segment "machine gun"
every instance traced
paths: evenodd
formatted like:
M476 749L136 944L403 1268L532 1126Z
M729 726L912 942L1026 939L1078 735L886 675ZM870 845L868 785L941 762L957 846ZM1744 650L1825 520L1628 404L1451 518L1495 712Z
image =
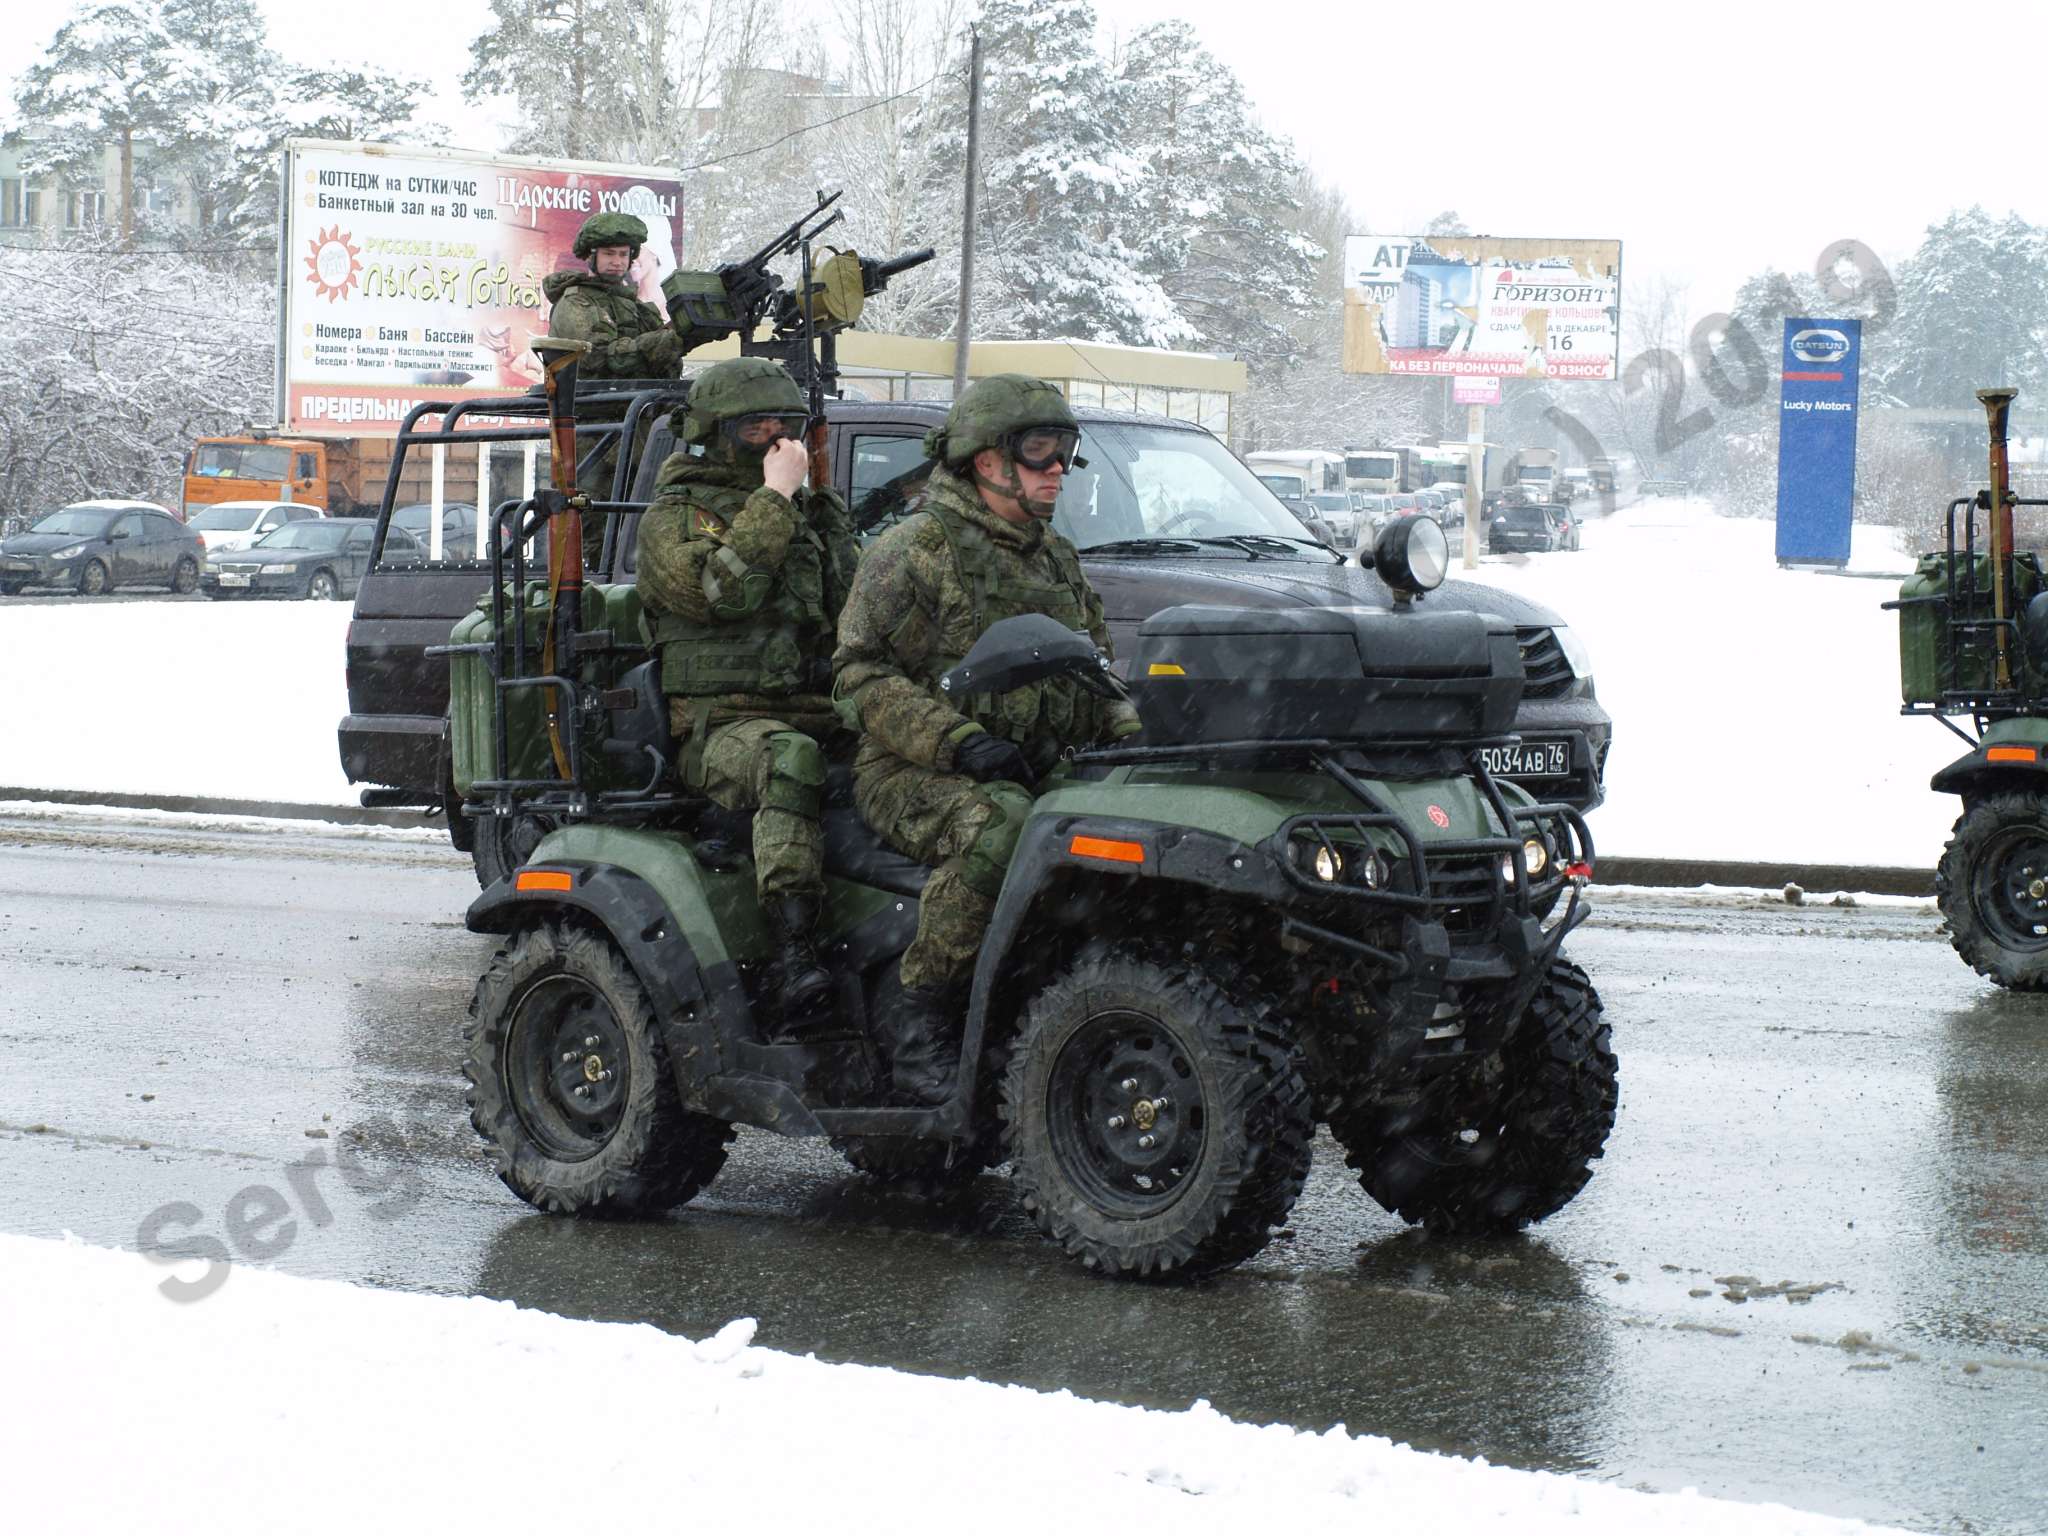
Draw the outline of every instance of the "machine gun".
M834 251L820 264L811 260L815 240L844 217L842 210L828 212L843 194L818 192L816 204L748 258L706 271L673 273L662 284L672 323L687 352L737 333L742 356L765 356L782 363L806 393L810 411L814 485L829 484L829 476L821 462L825 395L838 393L837 334L857 324L867 298L883 291L893 277L934 258L932 247L909 251L888 259L864 258L852 249ZM801 255L800 287L792 289L767 264L790 254Z

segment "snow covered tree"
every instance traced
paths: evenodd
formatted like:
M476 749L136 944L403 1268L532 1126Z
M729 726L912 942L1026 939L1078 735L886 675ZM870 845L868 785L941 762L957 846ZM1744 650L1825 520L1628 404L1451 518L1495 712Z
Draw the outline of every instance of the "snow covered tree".
M2003 384L2026 390L2039 386L2048 372L2043 340L2048 340L2048 257L2043 231L2014 216L1998 221L1974 206L1930 227L1922 246L1897 274L1898 311L1886 337L1876 382L1885 394L1911 406L1975 408L1975 390Z
M1121 139L1148 172L1125 220L1132 246L1206 349L1232 353L1253 364L1290 359L1298 349L1291 327L1314 306L1317 267L1328 252L1292 225L1301 208L1296 192L1302 168L1292 146L1261 126L1235 74L1201 44L1192 25L1170 20L1134 33L1119 64L1129 112Z
M1184 346L1198 337L1129 239L1131 207L1147 191L1147 166L1121 145L1129 114L1129 84L1115 76L1095 47L1096 15L1088 0L985 0L976 23L983 45L976 334L1034 339L1057 337L1158 346ZM932 169L923 188L927 208L952 209L965 152L967 77L963 49L947 87L913 126Z
M31 175L52 174L69 182L99 184L103 151L110 143L118 147L117 195L118 223L123 243L131 242L136 227L138 146L164 130L176 119L175 89L164 67L172 44L157 0L115 0L83 8L60 27L42 59L23 74L14 104L19 115L34 130L23 139L22 168Z
M177 505L184 452L196 436L234 430L271 414L274 382L275 280L267 259L243 257L225 264L162 251L125 252L106 234L97 242L50 250L0 246L0 286L11 298L0 310L0 345L9 357L15 386L0 392L0 505L10 513L37 516L69 501L96 496L131 496Z

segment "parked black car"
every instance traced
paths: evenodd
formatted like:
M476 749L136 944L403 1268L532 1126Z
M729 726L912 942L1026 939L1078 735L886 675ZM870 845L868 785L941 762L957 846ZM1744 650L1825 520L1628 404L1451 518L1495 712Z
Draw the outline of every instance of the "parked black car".
M369 568L376 520L354 518L322 518L291 523L272 531L248 549L217 552L209 556L202 579L203 590L213 599L267 596L326 600L355 594ZM424 560L423 550L402 528L387 531L386 558L394 566Z
M1377 577L1309 536L1297 520L1215 436L1187 422L1080 407L1085 466L1067 476L1055 525L1081 548L1088 576L1101 594L1118 655L1130 655L1138 624L1163 608L1187 602L1252 607L1391 606L1391 593ZM391 555L395 530L384 526L379 558L357 596L348 642L349 713L339 726L343 770L372 803L445 807L455 842L469 849L473 829L452 803L446 659L425 652L442 644L488 586L488 562ZM1528 748L1495 766L1545 798L1587 809L1599 803L1612 722L1597 700L1587 653L1555 613L1516 594L1467 582L1448 582L1425 600L1432 610L1478 610L1506 617L1516 628L1528 677L1516 728ZM923 453L923 435L944 418L945 403L847 400L827 402L833 479L869 537L914 509L930 466ZM657 421L636 464L620 466L616 500L645 502L660 464L676 445L668 420ZM596 581L632 580L637 513L610 518ZM528 417L546 435L537 401L468 401L459 413ZM427 451L431 415L400 435L399 451Z
M155 504L119 501L88 501L67 506L35 522L28 531L0 541L0 594L12 595L30 587L68 587L90 597L128 586L161 586L178 593L189 593L197 587L205 551L201 537Z

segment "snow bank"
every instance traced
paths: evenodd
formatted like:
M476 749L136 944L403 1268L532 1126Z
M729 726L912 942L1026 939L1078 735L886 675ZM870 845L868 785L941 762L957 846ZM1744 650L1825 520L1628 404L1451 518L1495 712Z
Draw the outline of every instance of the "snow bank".
M1899 717L1896 616L1879 608L1895 584L1776 569L1770 522L1719 518L1697 501L1651 501L1586 525L1584 552L1483 559L1476 579L1524 592L1555 607L1592 646L1600 697L1617 722L1606 805L1591 822L1598 847L1608 855L1933 866L1957 805L1926 790L1928 777L1961 749L1937 724ZM0 605L0 719L34 724L0 734L0 786L355 804L339 766L334 728L345 711L345 605L148 603ZM1904 572L1911 563L1893 550L1886 529L1857 528L1854 569Z
M1178 1532L1331 1531L1719 1533L1783 1536L1872 1531L1862 1523L1687 1495L1664 1496L1414 1452L1380 1438L1237 1425L1204 1405L1177 1414L790 1356L753 1347L751 1319L697 1342L639 1325L572 1321L494 1301L416 1296L242 1269L206 1300L178 1305L159 1291L170 1273L133 1254L0 1234L0 1442L17 1474L0 1480L0 1528L23 1530L373 1531L483 1529L756 1530L772 1522L851 1531L1172 1529Z

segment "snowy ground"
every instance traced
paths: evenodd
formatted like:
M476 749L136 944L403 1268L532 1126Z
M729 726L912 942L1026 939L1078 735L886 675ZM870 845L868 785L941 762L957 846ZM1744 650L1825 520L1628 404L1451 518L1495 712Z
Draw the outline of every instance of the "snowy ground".
M161 1288L200 1275L196 1260L168 1271L138 1257L79 1244L0 1235L0 1463L0 1528L22 1531L413 1531L470 1529L753 1530L773 1522L861 1532L1116 1530L1344 1532L1711 1533L1819 1536L1876 1529L1853 1521L1685 1495L1659 1495L1415 1452L1380 1438L1236 1424L1202 1405L1172 1414L999 1386L816 1361L753 1347L751 1319L696 1342L646 1326L567 1320L498 1301L414 1296L243 1269L205 1299L178 1303Z
M1523 591L1552 605L1592 644L1601 699L1617 722L1607 804L1592 821L1598 847L1613 855L1933 866L1957 807L1926 789L1929 775L1961 749L1937 724L1898 716L1896 616L1878 608L1896 584L1776 569L1771 522L1717 518L1700 502L1656 500L1587 524L1583 552L1483 559L1477 579ZM0 604L0 716L18 725L0 737L0 786L355 804L339 768L334 728L346 709L342 649L348 614L345 604ZM1857 529L1853 569L1903 572L1911 562L1893 550L1887 529Z

